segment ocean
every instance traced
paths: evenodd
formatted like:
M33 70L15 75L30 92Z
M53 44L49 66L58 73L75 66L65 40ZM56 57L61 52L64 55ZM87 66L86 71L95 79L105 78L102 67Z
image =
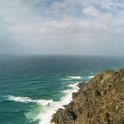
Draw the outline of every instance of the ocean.
M56 110L64 105L69 103L71 99L72 92L76 92L79 88L75 86L80 82L87 81L96 75L96 74L102 70L111 69L119 70L117 69L124 67L124 58L118 57L112 57L78 56L37 56L5 55L0 55L0 124L49 124L52 115Z

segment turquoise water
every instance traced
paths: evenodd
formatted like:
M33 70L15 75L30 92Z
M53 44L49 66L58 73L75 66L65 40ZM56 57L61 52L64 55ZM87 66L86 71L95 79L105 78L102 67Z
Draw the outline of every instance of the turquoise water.
M52 109L56 109L60 104L65 102L65 97L67 100L67 94L75 88L70 84L74 84L83 80L88 80L92 77L98 72L102 70L110 68L114 69L118 69L124 66L124 58L116 57L90 57L60 56L62 57L54 56L13 56L15 55L7 56L2 56L1 54L0 59L0 124L47 124L44 119L49 118L50 111L54 111Z

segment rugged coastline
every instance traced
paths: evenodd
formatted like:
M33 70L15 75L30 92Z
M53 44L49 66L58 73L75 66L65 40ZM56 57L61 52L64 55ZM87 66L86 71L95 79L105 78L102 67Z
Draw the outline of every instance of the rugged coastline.
M80 88L78 92L77 93L73 93L73 99L69 104L64 106L64 109L58 109L58 110L53 116L51 122L55 124L124 124L124 69L120 69L120 70L116 72L111 70L107 70L97 74L97 75L86 84L83 84L85 83L79 85Z

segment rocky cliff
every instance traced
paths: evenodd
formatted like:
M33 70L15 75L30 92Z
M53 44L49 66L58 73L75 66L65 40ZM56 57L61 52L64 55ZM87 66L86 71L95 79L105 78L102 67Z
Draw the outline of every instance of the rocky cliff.
M111 71L110 70L104 71L98 74L91 80L86 84L80 84L80 89L77 93L73 93L73 100L69 104L64 106L66 108L64 109L60 109L54 114L52 119L51 122L55 124L124 124L124 69L122 69L117 72Z

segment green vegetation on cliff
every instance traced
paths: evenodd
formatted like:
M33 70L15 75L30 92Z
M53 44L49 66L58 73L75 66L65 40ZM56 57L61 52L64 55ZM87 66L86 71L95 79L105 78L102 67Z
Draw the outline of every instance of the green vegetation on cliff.
M116 71L112 69L108 69L103 72L107 73L114 74Z
M73 93L73 99L68 105L64 106L66 108L64 109L60 109L54 114L52 120L50 120L56 124L124 124L124 69L122 69L117 72L116 72L112 70L106 70L98 74L86 84L82 84L82 86L80 86L80 90L76 93Z

